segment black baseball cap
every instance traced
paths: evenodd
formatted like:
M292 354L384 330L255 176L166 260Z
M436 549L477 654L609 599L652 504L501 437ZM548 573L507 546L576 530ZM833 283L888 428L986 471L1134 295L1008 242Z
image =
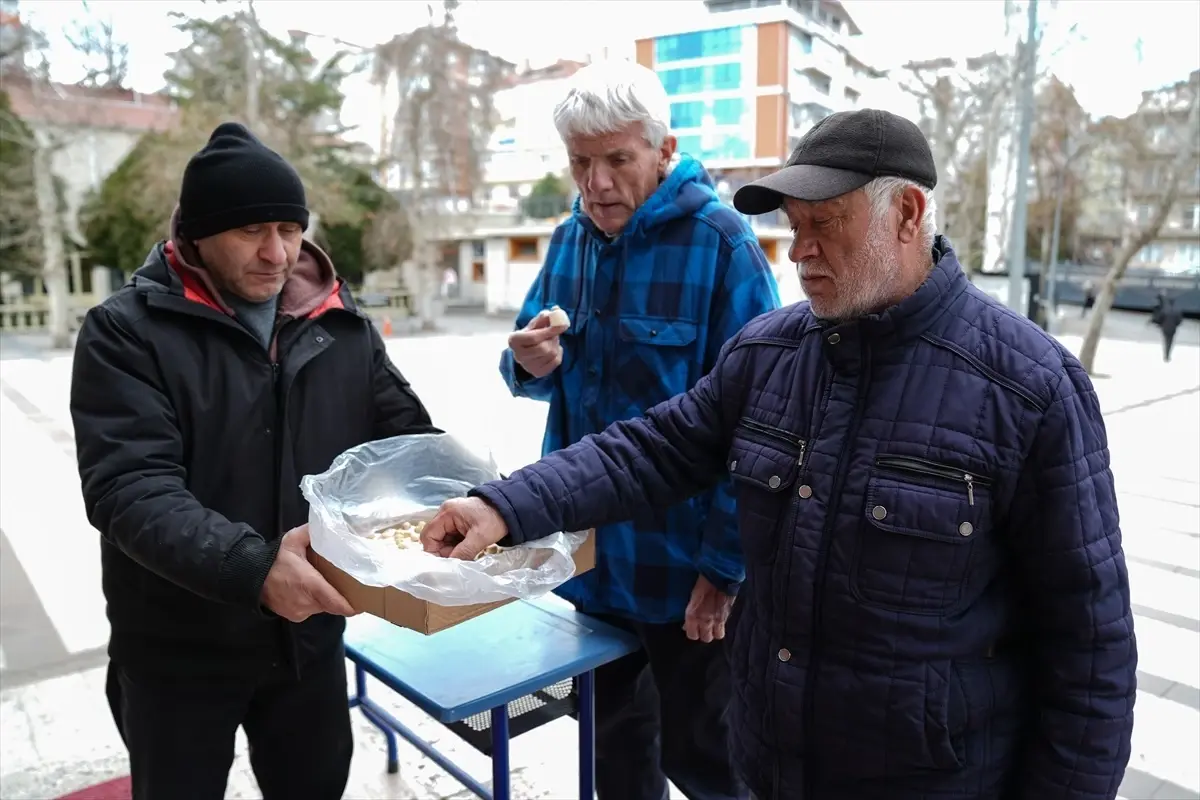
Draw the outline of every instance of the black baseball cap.
M817 122L803 137L784 166L776 172L739 188L734 196L734 206L739 212L750 215L764 214L779 209L785 197L814 202L834 198L862 187L875 178L888 176L906 179L932 190L937 182L936 168L928 141L916 125L903 117L876 108L834 113Z

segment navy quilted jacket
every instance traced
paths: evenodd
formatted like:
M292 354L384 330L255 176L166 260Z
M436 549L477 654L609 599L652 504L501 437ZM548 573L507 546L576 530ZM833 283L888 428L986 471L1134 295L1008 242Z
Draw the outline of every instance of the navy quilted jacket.
M737 693L733 709L734 752L752 790L761 797L813 800L1097 800L1114 798L1130 753L1136 658L1130 601L1104 426L1092 384L1075 358L1042 331L971 286L945 239L938 237L935 268L918 292L884 313L836 326L817 320L803 303L757 318L725 346L714 370L687 393L654 407L643 418L621 422L477 492L498 508L518 541L625 519L652 507L669 506L729 475L734 483L748 576L734 607L729 646Z

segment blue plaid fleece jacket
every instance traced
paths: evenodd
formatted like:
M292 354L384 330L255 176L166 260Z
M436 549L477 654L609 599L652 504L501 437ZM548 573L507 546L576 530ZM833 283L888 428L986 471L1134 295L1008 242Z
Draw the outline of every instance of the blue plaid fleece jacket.
M514 395L550 402L543 453L559 450L618 421L639 417L649 408L687 390L712 369L722 346L754 317L780 307L777 284L754 235L742 216L719 202L708 174L699 162L685 157L632 217L619 237L610 240L591 223L576 202L573 216L555 229L542 271L528 293L515 325L520 329L542 310L557 305L569 314L571 326L561 338L564 362L552 374L535 380L515 363L510 350L502 356L501 371ZM557 593L589 613L611 613L650 624L681 621L699 573L730 594L744 580L744 565L737 530L734 498L727 480L712 491L668 509L606 527L597 532L597 568L564 584Z

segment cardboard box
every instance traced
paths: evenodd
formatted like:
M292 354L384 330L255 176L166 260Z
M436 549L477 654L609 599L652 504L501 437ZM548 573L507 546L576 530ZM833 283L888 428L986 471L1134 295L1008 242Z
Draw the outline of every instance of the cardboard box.
M446 629L512 602L507 600L463 606L442 606L422 600L393 587L373 587L363 585L310 549L309 560L331 585L341 593L356 611L368 613L397 625L427 634ZM595 531L589 531L587 537L574 554L575 574L581 574L595 567Z

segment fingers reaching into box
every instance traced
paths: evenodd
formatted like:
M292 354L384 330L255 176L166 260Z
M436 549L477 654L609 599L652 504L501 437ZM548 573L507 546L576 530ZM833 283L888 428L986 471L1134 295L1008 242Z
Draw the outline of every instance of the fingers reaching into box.
M420 533L420 541L425 551L445 557L472 560L490 546L496 545L509 534L504 520L494 508L480 498L460 498L446 501L435 516Z

